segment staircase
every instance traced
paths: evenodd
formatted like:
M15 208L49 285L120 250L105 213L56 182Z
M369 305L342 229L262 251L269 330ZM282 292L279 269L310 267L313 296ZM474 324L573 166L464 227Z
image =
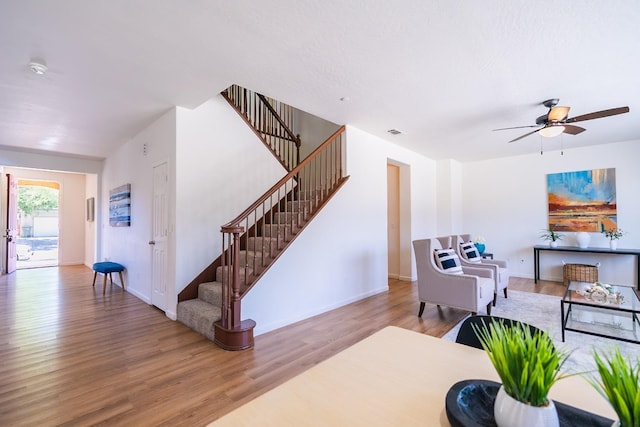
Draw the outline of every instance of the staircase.
M237 85L232 85L221 94L253 130L265 145L280 162L287 171L291 171L300 162L300 136L294 133L294 108L281 102Z
M289 173L235 219L221 227L223 247L221 256L178 296L177 319L227 350L242 350L253 346L254 320L241 320L241 299L255 284L345 182L349 177L344 175L345 147L345 127L339 129L304 160L296 165L299 154L300 139L290 131L276 130L288 124L283 118L255 119L252 115L253 111L277 113L274 108L240 107L232 104L287 169ZM229 89L222 94L229 101L241 99L242 105L255 105L247 100L246 94L228 96ZM253 125L265 122L269 124L268 128ZM256 94L250 99L260 99L263 95Z

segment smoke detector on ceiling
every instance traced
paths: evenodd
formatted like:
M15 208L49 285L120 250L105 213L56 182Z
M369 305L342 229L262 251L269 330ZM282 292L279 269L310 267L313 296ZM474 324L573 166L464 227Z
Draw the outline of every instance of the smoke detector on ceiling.
M29 69L34 73L38 75L44 75L48 68L43 60L37 60L33 59L29 64Z
M395 135L399 135L404 133L403 132L399 130L395 129L389 129L387 132L395 136Z

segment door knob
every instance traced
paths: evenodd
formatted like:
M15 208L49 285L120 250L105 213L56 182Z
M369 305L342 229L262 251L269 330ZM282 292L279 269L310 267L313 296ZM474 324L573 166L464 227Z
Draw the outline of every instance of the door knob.
M155 241L153 240L151 240L147 243L150 245L155 245Z

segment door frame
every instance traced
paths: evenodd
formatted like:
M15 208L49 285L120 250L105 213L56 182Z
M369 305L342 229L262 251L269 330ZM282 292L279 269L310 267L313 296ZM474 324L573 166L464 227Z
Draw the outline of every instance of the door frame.
M400 267L398 279L404 281L411 281L413 276L412 271L411 224L411 174L410 165L391 159L387 159L387 165L398 167L399 171L398 182L399 180L398 191L399 215L397 227L399 236L399 261ZM390 227L388 222L387 227Z

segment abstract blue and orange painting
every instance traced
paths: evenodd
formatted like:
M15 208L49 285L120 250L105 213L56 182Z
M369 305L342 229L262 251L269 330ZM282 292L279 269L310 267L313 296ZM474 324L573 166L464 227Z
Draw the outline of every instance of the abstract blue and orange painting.
M617 214L615 168L610 168L550 174L547 175L548 201L548 223L550 230L561 231L573 231L600 232L606 229L617 229Z

